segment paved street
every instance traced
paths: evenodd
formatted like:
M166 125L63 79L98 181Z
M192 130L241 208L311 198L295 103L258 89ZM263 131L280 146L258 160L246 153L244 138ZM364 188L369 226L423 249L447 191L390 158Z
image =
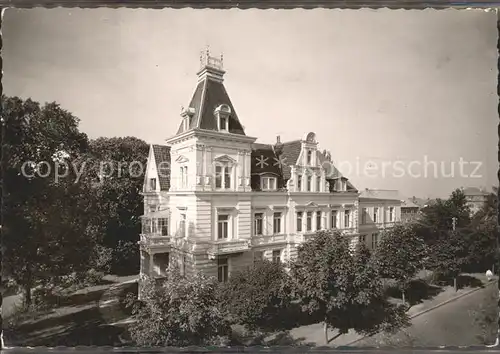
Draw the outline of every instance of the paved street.
M413 325L409 328L394 335L388 335L380 334L373 337L364 339L352 345L355 346L438 346L442 345L451 346L460 346L481 345L485 344L485 338L488 343L493 343L496 330L497 285L492 285L417 317L412 320ZM485 317L489 317L490 323L483 321ZM480 322L484 323L483 327Z

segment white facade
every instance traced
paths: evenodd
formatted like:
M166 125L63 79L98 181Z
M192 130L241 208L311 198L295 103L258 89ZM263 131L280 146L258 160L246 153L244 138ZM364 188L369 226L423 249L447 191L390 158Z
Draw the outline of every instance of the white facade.
M144 186L144 202L143 231L141 235L141 273L161 277L170 263L175 262L187 275L194 270L202 271L223 281L233 272L253 264L255 259L263 258L286 263L296 256L297 246L314 235L317 230L337 228L341 230L354 246L361 239L371 248L372 235L400 220L400 200L359 199L360 194L333 166L324 152L320 152L313 132L299 140L282 144L278 141L274 146L255 143L256 138L246 136L222 85L222 67L205 63L199 74L198 88L189 107L183 114L178 134L167 140L168 146L151 146ZM360 211L364 208L378 215L375 222L361 221Z

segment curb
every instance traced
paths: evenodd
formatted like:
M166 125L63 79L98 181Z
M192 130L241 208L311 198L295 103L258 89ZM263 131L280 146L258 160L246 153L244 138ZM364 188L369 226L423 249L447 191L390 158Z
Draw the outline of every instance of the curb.
M440 307L457 300L461 298L471 294L477 291L481 290L498 283L498 278L489 282L482 287L475 288L468 291L450 299L444 301L440 303L422 311L409 316L410 321L411 320L419 316L429 312ZM357 339L349 343L342 345L343 346L350 346L364 339L380 333L380 332L371 335L367 335Z
M412 315L410 318L411 319L415 318L421 315L431 311L444 305L450 303L459 299L465 296L486 288L498 282L498 280L494 280L481 287L475 288L470 290L470 291L463 293L457 296L442 302L427 309Z

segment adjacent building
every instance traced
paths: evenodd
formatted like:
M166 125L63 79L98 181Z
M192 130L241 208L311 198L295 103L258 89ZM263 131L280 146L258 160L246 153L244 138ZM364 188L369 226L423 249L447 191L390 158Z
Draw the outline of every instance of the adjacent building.
M342 175L334 166L329 151L320 151L315 132L309 132L295 141L281 141L279 135L273 144L256 143L257 138L248 136L223 84L224 74L222 59L213 57L207 52L202 56L196 89L188 106L182 111L177 132L162 145L151 145L143 188L144 202L143 228L140 236L141 274L159 277L164 275L169 264L175 263L186 276L197 270L216 277L221 281L226 281L231 273L251 265L257 260L266 259L278 262L287 262L296 256L298 246L313 236L319 229L340 229L353 247L361 240L371 247L376 245L379 231L401 219L400 201L388 198L362 197L346 176ZM365 210L368 216L360 223L360 210Z
M413 222L419 217L421 208L427 204L418 201L416 197L406 198L401 200L401 222Z
M474 214L482 208L485 204L487 200L489 193L484 190L485 189L474 187L463 188L463 191L468 202L469 207L472 214Z
M401 201L398 190L365 189L360 193L359 198L360 221L359 225L360 239L367 244L370 249L375 249L380 239L380 231L386 228L392 227L397 222L401 221L402 214Z

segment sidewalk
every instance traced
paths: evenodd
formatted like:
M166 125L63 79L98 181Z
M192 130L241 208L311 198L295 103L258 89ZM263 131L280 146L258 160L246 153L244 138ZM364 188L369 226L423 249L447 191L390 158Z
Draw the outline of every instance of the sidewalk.
M431 299L425 300L421 303L413 306L409 309L408 313L412 319L424 313L431 311L448 303L475 292L484 288L465 288L461 289L456 292L452 287L448 287ZM290 334L294 339L302 341L306 346L308 343L320 346L325 346L324 341L324 330L323 323L316 324L296 328L290 331ZM353 345L357 342L366 337L357 333L354 331L348 331L350 332L337 338L328 344L328 346L336 347L339 346L349 346ZM484 284L484 287L492 286L498 282L498 278L496 278L490 282ZM330 329L329 334L330 338L335 336L338 332Z

